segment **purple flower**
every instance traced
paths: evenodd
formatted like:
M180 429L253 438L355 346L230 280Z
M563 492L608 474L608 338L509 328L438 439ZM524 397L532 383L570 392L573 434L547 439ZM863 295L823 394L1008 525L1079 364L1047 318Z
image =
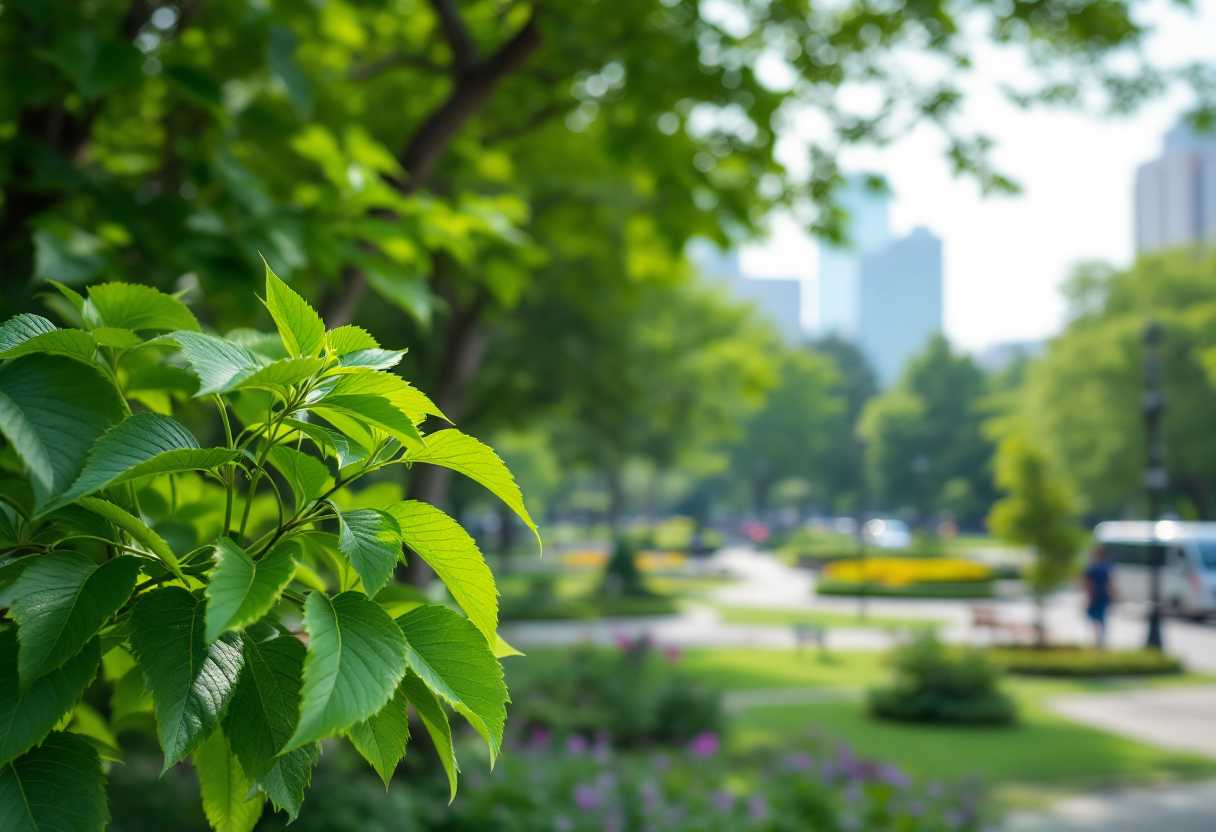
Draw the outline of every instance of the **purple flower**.
M574 734L568 740L566 748L567 753L574 755L580 755L586 752L588 747L587 739L582 734Z
M601 731L597 733L593 753L594 759L601 764L608 762L611 756L611 736L609 732L605 731Z
M735 801L734 795L726 789L718 789L713 793L711 802L716 811L724 813L729 811L733 808Z
M897 789L903 789L910 785L910 777L895 765L883 765L878 768L874 779L880 782L885 783Z
M924 803L920 801L910 801L906 807L907 814L914 817L918 817L924 814L926 808Z
M578 808L584 812L588 812L600 807L603 801L602 795L593 787L582 784L579 784L574 787L572 795L573 801Z
M626 652L634 648L635 644L634 640L631 637L624 633L616 633L615 640L617 645L620 650Z
M564 815L558 815L554 817L553 824L555 832L572 832L574 825L570 818Z
M820 778L825 783L830 783L836 780L838 769L836 765L830 761L826 761L821 765L820 772Z
M549 730L544 726L534 726L529 734L529 744L532 749L538 751L544 751L549 749L551 738Z
M671 768L671 760L664 754L658 753L653 756L652 761L652 765L655 770L659 772L665 772Z
M764 796L758 794L750 797L747 806L748 814L751 820L758 823L764 820L768 814L768 805Z
M852 781L845 789L843 793L844 800L849 804L854 804L860 801L862 795L861 784L857 781Z
M682 660L682 652L678 646L669 646L664 649L664 654L668 662L674 664Z
M719 745L719 740L716 734L712 731L704 731L696 736L691 742L689 748L690 752L695 756L702 757L707 757L712 756L717 753Z
M786 766L790 771L807 771L812 767L813 761L810 755L804 752L788 755L785 760Z
M621 817L614 813L607 816L604 820L602 826L604 832L621 832L623 825Z
M659 791L656 785L650 782L645 782L640 784L638 790L644 809L648 811L652 811L658 806L660 798Z

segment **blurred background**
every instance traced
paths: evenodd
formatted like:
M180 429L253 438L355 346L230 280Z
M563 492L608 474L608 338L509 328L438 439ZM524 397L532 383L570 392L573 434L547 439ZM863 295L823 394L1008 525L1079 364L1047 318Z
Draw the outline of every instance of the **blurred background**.
M355 322L388 345L410 347L399 369L462 428L497 448L520 482L545 548L490 494L439 469L393 474L371 487L444 506L474 535L499 579L505 638L528 655L507 659L511 750L495 772L469 747L459 795L448 808L438 764L421 730L386 796L341 743L329 744L297 826L306 830L945 830L1216 829L1216 387L1216 3L1155 0L570 0L560 3L502 0L3 0L0 4L0 312L58 316L67 302L49 286L132 280L179 293L215 332L271 323L252 296L267 264L319 308L330 327ZM188 763L160 776L147 712L100 715L125 757L109 766L113 831L206 829ZM416 568L408 578L442 603L442 589Z

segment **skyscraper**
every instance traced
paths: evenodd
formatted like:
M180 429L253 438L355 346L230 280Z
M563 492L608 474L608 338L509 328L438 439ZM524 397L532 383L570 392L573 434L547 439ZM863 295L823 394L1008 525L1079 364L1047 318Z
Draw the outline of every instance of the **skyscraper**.
M880 251L862 258L860 281L860 319L858 345L869 360L882 386L888 386L899 378L908 359L922 350L932 335L942 330L943 293L942 288L942 241L924 227L917 227L908 236L894 241Z
M864 256L884 249L890 241L888 221L888 194L867 189L863 177L850 177L837 201L848 216L846 229L847 241L840 245L823 240L818 245L817 334L821 337L835 335L847 340L857 339L860 323L861 261Z
M1136 238L1137 250L1142 253L1203 242L1216 242L1216 133L1198 135L1189 125L1180 124L1165 135L1161 157L1142 165L1137 171L1135 187Z
M741 270L737 251L724 252L707 240L697 239L689 243L688 256L706 278L724 285L735 299L754 305L761 314L770 321L785 341L792 345L800 343L803 339L801 320L801 281L796 279L744 277Z
M849 216L848 245L838 245L824 241L819 244L817 337L836 336L855 343L871 363L883 387L898 379L908 359L923 349L932 334L942 330L942 241L922 226L905 238L892 240L888 222L889 196L866 188L862 177L851 177L839 203Z

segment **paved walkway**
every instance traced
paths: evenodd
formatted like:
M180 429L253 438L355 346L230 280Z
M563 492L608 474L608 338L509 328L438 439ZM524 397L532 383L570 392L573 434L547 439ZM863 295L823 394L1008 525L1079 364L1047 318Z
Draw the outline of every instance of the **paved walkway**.
M1167 749L1193 752L1216 758L1216 686L1204 685L1161 689L1149 689L1059 697L1048 701L1048 708L1071 720Z
M1216 782L1207 782L1122 790L1115 792L1099 792L1075 796L1061 800L1046 810L1014 813L1007 818L1004 827L1005 832L1213 832L1216 828Z

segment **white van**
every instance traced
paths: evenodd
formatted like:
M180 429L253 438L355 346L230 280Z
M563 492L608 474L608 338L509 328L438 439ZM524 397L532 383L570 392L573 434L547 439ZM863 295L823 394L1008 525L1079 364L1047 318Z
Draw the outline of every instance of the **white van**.
M1202 616L1216 613L1216 523L1169 521L1114 521L1100 523L1095 530L1095 538L1108 552L1112 562L1115 594L1118 601L1146 602L1151 600L1151 545L1154 541L1163 548L1161 575L1161 598L1166 611L1177 615Z

